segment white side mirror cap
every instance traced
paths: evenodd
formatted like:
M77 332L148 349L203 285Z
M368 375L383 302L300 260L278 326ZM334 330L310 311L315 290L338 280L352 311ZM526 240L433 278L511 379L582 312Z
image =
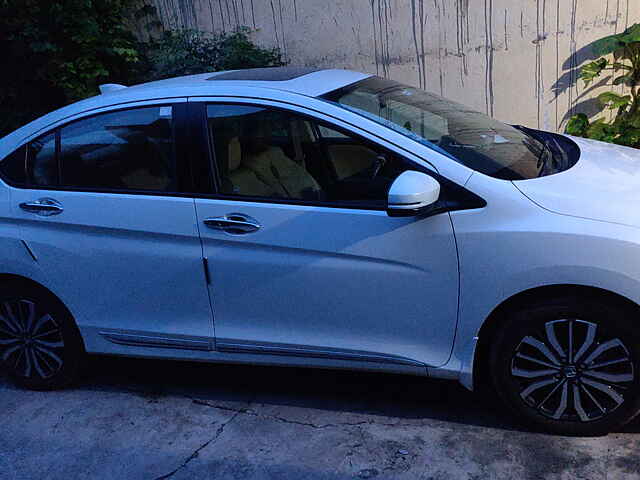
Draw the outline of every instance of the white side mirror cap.
M440 194L440 186L439 182L427 174L415 171L405 171L394 181L389 190L388 197L388 209L399 214L404 210L408 214L433 205L438 201Z

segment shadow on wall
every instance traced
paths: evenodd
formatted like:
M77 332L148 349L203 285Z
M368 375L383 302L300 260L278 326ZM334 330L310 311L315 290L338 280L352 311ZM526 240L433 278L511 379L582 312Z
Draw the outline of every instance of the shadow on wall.
M612 75L603 77L600 81L592 83L589 87L579 92L578 87L580 80L580 72L585 63L596 60L599 56L595 55L592 47L595 41L578 50L562 63L562 68L565 73L550 87L555 97L549 103L555 102L560 95L569 93L571 106L562 118L560 125L564 125L572 116L582 112L591 118L602 112L602 108L597 98L591 98L591 95L596 91L610 85L612 79Z

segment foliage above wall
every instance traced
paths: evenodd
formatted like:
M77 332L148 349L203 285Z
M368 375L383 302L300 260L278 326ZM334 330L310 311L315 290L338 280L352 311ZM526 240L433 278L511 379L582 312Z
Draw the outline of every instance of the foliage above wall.
M47 111L59 105L85 97L95 92L96 85L106 79L117 80L125 77L125 73L138 59L134 35L126 28L125 15L129 0L0 0L0 40L3 50L0 60L0 70L2 74L0 85L0 130Z
M580 76L586 87L595 79L606 73L613 72L612 91L600 94L598 99L603 110L615 110L615 118L609 122L604 118L599 118L591 122L586 114L579 114L572 117L567 125L566 132L573 135L640 148L640 100L638 88L640 87L640 24L636 24L620 34L607 37L596 42L592 45L594 53L602 57L582 67ZM624 85L629 88L629 94L621 94Z
M252 42L249 36L251 30L245 27L241 27L234 32L216 35L207 34L193 30L167 31L158 39L147 44L145 49L147 61L149 65L144 76L149 79L158 79L214 71L273 66L281 66L285 64L279 49L264 49L257 46Z
M261 49L251 42L249 29L243 28L224 35L211 36L195 31L163 32L154 8L145 0L0 0L0 43L3 47L0 63L0 137L33 119L71 102L98 94L98 86L103 83L133 84L171 76L227 69L282 65L282 59L278 49Z

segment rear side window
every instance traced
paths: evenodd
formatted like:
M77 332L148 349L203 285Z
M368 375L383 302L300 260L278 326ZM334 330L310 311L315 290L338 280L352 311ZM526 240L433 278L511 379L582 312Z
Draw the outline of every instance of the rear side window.
M0 163L0 172L6 181L11 184L20 186L26 184L26 172L25 168L26 154L26 147L23 146L5 158Z
M77 190L140 191L177 192L174 138L173 108L169 106L156 106L105 113L76 121L32 141L0 162L0 172L6 180L17 186L41 188L66 188Z
M175 191L175 171L172 111L172 107L151 107L103 114L73 123L60 130L60 185L82 188L166 191Z

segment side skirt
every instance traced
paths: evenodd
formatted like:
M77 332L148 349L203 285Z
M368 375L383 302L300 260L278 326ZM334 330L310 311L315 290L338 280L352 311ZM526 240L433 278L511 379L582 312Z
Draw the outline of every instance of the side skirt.
M113 343L121 345L149 347L179 349L205 351L211 351L210 341L203 339L204 340L185 339L177 337L165 337L150 335L129 334L114 332L100 332L101 336Z
M218 339L216 342L216 349L221 352L233 353L281 355L283 356L317 358L335 360L349 360L361 362L369 362L426 367L423 363L404 357L370 352L341 349L322 348L284 344L253 342L244 342L228 339Z
M282 344L243 341L228 339L218 339L215 343L216 348L212 349L212 343L207 339L191 339L169 336L146 335L105 331L100 331L100 335L111 343L128 346L203 351L216 351L220 353L254 355L270 355L359 362L417 367L426 368L425 364L411 359L399 356L363 351Z

